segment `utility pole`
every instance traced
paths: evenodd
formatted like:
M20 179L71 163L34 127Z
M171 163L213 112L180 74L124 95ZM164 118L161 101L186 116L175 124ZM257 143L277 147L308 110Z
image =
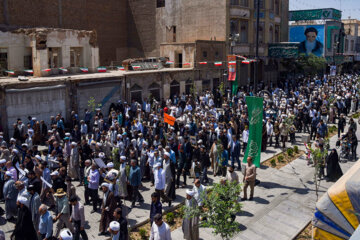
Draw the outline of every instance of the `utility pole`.
M258 69L258 59L259 41L259 29L260 11L260 0L255 0L257 1L256 8L256 43L255 56L255 60L254 77L254 93L255 95L257 91L257 87Z

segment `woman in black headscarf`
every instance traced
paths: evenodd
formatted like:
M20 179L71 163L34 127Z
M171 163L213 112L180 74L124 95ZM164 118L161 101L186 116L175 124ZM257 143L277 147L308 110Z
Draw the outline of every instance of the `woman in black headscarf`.
M336 149L332 149L331 153L328 155L327 160L327 168L326 166L327 174L327 180L330 181L337 181L343 174L343 173L339 164L339 157L337 152Z

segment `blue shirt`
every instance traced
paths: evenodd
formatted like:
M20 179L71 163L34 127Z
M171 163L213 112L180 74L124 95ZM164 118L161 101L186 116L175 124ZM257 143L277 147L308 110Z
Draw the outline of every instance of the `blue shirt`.
M52 217L48 211L46 213L41 216L40 217L39 228L39 232L42 234L46 234L45 237L46 238L50 238L52 234L53 225L53 221Z
M139 186L141 183L141 175L140 168L137 166L133 167L130 168L129 182L131 186Z

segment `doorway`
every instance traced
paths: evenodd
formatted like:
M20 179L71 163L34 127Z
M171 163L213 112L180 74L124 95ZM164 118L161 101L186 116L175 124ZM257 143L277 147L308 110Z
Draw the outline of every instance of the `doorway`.
M183 57L182 53L178 53L177 56L177 58L178 68L182 68L183 64Z

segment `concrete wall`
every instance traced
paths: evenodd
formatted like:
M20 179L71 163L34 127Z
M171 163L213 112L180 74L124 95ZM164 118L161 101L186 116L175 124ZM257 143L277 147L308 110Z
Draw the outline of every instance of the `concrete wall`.
M61 66L66 68L70 67L70 49L73 47L78 47L82 48L82 67L95 68L99 66L99 49L93 44L93 32L89 31L81 31L58 29L21 29L14 32L0 32L0 48L7 48L8 54L8 65L7 69L15 71L20 71L24 70L24 57L29 48L32 48L34 76L43 76L48 73L41 71L44 69L49 68L48 63L48 48L61 48L60 58ZM36 40L39 35L45 36L46 44L46 49L37 49L36 44L37 40Z
M79 83L76 88L77 94L77 107L79 114L79 118L84 118L85 113L84 110L89 109L88 102L92 96L95 99L96 105L101 104L101 108L104 115L107 116L111 103L115 103L122 98L122 83L120 79L117 80L102 81L83 83Z
M7 120L7 126L9 130L9 136L12 136L13 130L12 124L15 123L18 118L21 118L24 124L28 123L27 118L29 116L35 117L39 120L43 119L48 123L50 119L50 116L54 116L60 113L66 118L66 90L65 85L61 84L59 85L55 85L56 83L52 86L46 87L37 87L25 89L8 89L6 92L6 106Z

